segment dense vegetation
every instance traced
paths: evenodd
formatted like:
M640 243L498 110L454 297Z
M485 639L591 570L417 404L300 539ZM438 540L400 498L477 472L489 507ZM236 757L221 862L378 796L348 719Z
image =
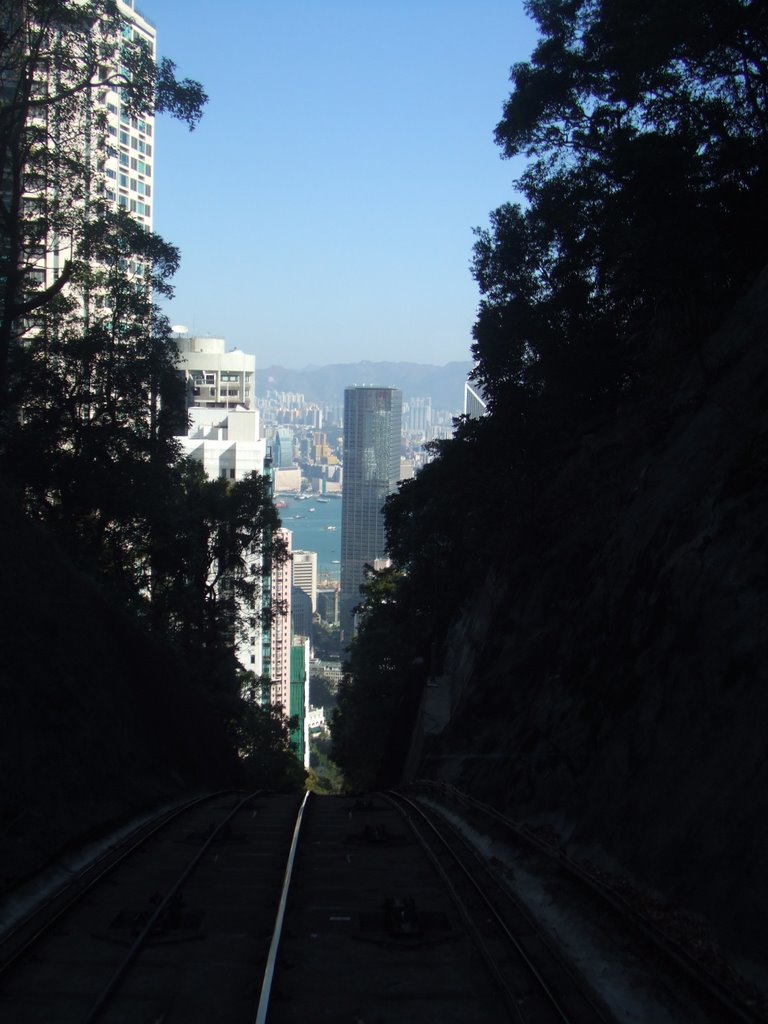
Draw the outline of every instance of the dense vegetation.
M415 708L428 671L438 672L447 628L490 566L502 573L513 552L547 552L557 543L565 510L589 518L607 482L567 468L580 448L598 446L619 424L631 422L621 445L650 445L663 433L671 399L686 368L697 363L700 395L712 384L701 345L766 264L768 196L768 10L755 0L686 0L674 5L613 0L528 0L527 9L538 25L541 38L529 61L512 67L512 90L495 135L505 157L525 155L531 160L517 184L521 198L493 211L489 229L478 229L472 269L482 297L474 330L474 378L487 397L490 414L481 421L459 421L454 438L434 445L435 460L387 502L386 519L393 569L371 581L334 724L334 755L355 787L392 782L403 765L390 740L410 727L403 710ZM590 572L584 556L561 568L563 585ZM492 529L484 508L490 486L504 519ZM555 507L552 482L569 477Z
M189 680L201 680L221 721L247 761L256 765L258 750L293 774L286 727L259 706L257 684L243 679L234 656L233 637L243 627L242 608L257 606L261 579L248 571L247 554L269 560L281 556L272 536L279 523L266 480L257 474L239 482L206 479L200 467L182 458L175 436L186 431L184 384L175 368L176 351L168 323L153 299L172 295L171 279L179 264L179 252L116 203L114 172L91 153L118 156L105 106L109 88L120 96L120 117L146 127L147 112L168 113L195 128L207 98L198 82L177 79L172 60L154 61L147 42L131 28L113 0L11 0L0 16L0 473L27 517L45 526L71 560L158 641L172 645L189 669Z

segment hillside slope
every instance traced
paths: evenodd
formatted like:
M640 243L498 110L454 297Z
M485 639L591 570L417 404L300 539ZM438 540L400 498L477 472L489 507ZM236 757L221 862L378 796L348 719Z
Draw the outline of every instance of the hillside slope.
M705 344L669 409L659 415L646 406L616 424L609 435L589 436L538 504L525 549L499 547L499 560L452 629L441 686L431 690L425 721L434 720L449 702L451 719L437 736L428 737L420 774L448 780L517 817L555 829L571 855L628 874L675 905L704 916L724 944L760 971L768 964L766 850L768 846L768 621L768 352L768 274L736 308L724 328Z
M431 396L433 408L458 412L462 411L464 384L472 367L472 361L452 362L442 366L415 363L362 361L355 363L310 366L297 370L276 366L267 367L257 373L257 393L264 398L267 389L303 393L308 401L336 405L343 405L345 387L357 384L400 387L406 401L416 397Z

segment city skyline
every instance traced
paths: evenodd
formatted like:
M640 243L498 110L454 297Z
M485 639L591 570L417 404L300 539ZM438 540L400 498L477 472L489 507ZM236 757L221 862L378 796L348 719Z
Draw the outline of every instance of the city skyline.
M215 9L168 0L145 0L140 6L157 26L161 54L172 54L181 75L199 79L211 98L197 132L159 118L155 175L161 201L155 212L156 231L182 251L174 301L163 306L174 324L185 324L191 333L226 337L230 344L256 356L258 367L276 364L292 367L380 358L405 359L436 365L470 358L471 330L480 297L469 270L475 226L487 225L490 211L511 198L522 165L502 161L492 135L509 91L509 67L530 54L536 34L521 5L498 0L355 4L334 0L321 4L291 0L278 6L226 0Z

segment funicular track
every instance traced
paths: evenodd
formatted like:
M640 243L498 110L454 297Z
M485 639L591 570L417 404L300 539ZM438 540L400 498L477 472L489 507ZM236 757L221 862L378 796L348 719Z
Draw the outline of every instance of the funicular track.
M715 1021L719 1024L766 1024L768 1017L760 1000L748 983L734 984L734 978L715 973L677 942L657 923L605 883L593 872L568 857L563 847L476 799L446 783L420 780L407 786L408 795L419 805L444 820L458 817L473 832L491 844L503 861L494 856L495 865L492 874L499 879L516 875L537 877L547 892L557 894L556 899L584 922L599 923L602 930L632 973L634 964L642 964L660 993L666 987L662 1002L670 1003L669 1011L674 1020Z
M0 937L0 1020L21 1024L118 1024L210 1024L359 1024L473 1024L508 1021L526 1024L603 1024L616 1018L508 889L499 870L467 842L467 826L448 819L432 801L416 801L402 792L363 798L222 794L186 807L141 832L122 855L97 865L69 892L58 893L15 937ZM672 1020L720 1021L720 1016L672 1016Z
M122 854L78 882L74 891L61 893L3 944L0 971L0 1018L15 1024L120 1021L238 1022L254 1020L270 946L286 862L301 800L298 796L223 794L185 807L136 838Z
M523 907L498 880L460 833L443 818L400 793L392 792L386 795L407 814L415 833L451 892L491 972L505 997L512 1021L538 1023L605 1024L614 1018L547 939Z

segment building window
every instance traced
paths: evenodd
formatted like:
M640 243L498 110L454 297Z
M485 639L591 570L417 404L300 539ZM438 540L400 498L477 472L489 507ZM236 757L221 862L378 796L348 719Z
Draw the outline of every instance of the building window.
M121 152L119 155L119 162L121 166L127 167L129 163L129 158L127 154Z
M128 176L120 172L118 180L120 186L124 188L128 187Z
M128 133L122 130L121 130L119 134L119 142L123 145L128 145L129 139Z

